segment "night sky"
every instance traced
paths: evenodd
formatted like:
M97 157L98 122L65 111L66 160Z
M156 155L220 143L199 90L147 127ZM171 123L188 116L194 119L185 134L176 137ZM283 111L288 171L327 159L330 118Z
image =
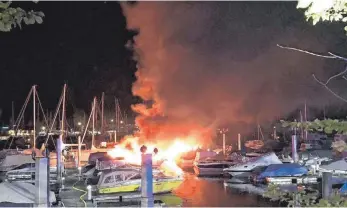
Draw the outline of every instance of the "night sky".
M56 106L64 83L68 83L69 91L69 100L70 108L81 108L89 111L90 103L95 95L101 97L101 92L105 91L108 104L112 106L115 95L119 98L122 106L129 109L129 105L135 102L131 94L131 83L135 80L134 76L135 66L131 59L131 52L126 50L125 45L132 37L132 33L126 30L125 18L122 13L119 2L41 2L37 4L30 2L15 2L12 6L19 5L24 8L42 11L46 14L43 25L35 25L25 26L22 30L16 29L9 33L0 33L1 60L0 64L1 74L0 78L1 94L0 106L3 110L3 118L7 120L11 113L11 101L15 102L16 115L24 102L27 94L33 84L38 84L38 92L44 107L53 110Z
M17 114L31 86L37 83L39 94L45 108L52 110L56 108L63 84L67 83L69 87L69 108L89 110L93 96L100 96L103 90L106 94L106 101L110 107L115 96L119 98L124 109L130 110L130 105L138 101L131 93L132 84L135 80L136 63L132 59L132 52L125 48L126 43L133 38L135 32L126 29L126 20L119 2L41 2L37 4L30 2L16 2L12 5L19 5L26 9L39 10L45 12L44 24L25 26L22 30L16 29L8 33L0 33L1 60L0 65L0 75L1 97L0 106L3 110L2 120L8 120L11 113L11 101L14 101ZM220 39L213 52L208 47L210 43L206 40L206 45L199 43L201 57L209 57L207 51L217 55L227 48L233 56L229 59L240 64L250 61L263 54L277 42L270 42L276 38L280 44L291 44L296 47L302 46L307 49L319 52L332 51L342 54L344 48L345 38L342 25L334 24L321 24L315 27L305 21L303 13L295 8L295 2L275 2L271 3L253 2L229 2L228 7L221 5L214 7L224 15L233 14L228 18L224 18L220 25L216 24L212 26L206 25L208 29L207 34L217 34ZM342 64L319 62L320 68L317 73L325 77L341 69ZM185 30L181 34L190 35L185 41L194 41L194 31ZM302 43L300 39L309 40L310 34L316 40L311 43ZM223 28L227 25L235 33L223 33ZM154 39L161 36L161 31L152 31ZM179 20L177 24L183 24L184 20ZM334 68L329 72L325 72L329 68ZM265 60L261 65L266 66ZM255 95L260 93L251 91ZM195 28L200 29L200 24ZM251 65L244 68L252 68ZM161 29L168 26L163 25ZM312 62L313 58L307 61Z

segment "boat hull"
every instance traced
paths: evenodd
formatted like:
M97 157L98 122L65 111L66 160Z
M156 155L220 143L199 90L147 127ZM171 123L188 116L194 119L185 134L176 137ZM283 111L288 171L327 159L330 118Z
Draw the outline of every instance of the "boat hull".
M223 169L225 168L200 168L196 166L194 166L194 171L195 175L199 176L200 177L207 176L211 177L216 176L222 176L223 174Z
M140 191L141 186L140 182L135 184L120 184L116 186L112 187L99 188L98 191L100 194L119 193L135 192ZM153 194L169 193L170 192L177 188L181 185L183 181L181 180L172 180L168 181L157 181L153 182Z

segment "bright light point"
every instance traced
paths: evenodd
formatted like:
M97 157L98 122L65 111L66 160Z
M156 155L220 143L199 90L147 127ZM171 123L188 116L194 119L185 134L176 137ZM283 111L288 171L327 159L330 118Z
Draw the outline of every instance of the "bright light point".
M78 126L81 126L83 124L80 122L78 122Z
M42 125L41 130L45 131L47 129L45 128L47 127L43 126Z
M112 119L109 121L114 122L114 120Z
M123 121L121 119L120 123L123 124Z

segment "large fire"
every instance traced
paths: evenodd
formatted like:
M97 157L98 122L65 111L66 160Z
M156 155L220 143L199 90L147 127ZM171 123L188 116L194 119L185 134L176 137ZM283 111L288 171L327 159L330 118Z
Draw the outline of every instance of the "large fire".
M145 145L147 148L147 153L153 153L153 165L158 167L168 175L180 175L184 172L177 166L176 161L181 154L190 151L195 150L199 147L195 138L191 137L174 139L170 143L166 142L147 142L143 144L139 143L139 137L127 136L123 141L108 153L112 157L122 157L130 164L137 165L141 165L141 153L140 149L142 145ZM159 152L154 153L155 148L157 148Z

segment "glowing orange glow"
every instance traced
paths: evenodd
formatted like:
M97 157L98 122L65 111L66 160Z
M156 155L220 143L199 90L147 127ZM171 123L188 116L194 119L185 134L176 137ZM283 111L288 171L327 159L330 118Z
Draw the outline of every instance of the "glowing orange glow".
M189 138L180 139L178 138L169 143L167 142L159 142L147 143L143 144L147 147L147 153L153 153L153 166L157 166L167 175L180 175L184 172L176 165L176 161L179 156L183 153L191 151L196 149L200 146L196 142L194 138L188 137ZM139 137L134 137L128 136L118 145L112 150L108 151L108 155L114 158L118 157L122 157L130 164L137 165L141 165L141 154L140 149L142 145L139 142ZM158 153L154 155L154 149L158 147Z

